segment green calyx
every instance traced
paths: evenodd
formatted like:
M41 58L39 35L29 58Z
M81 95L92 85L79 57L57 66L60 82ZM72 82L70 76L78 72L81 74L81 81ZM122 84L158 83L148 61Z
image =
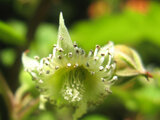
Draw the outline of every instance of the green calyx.
M114 61L114 46L112 42L109 43L103 47L97 45L94 51L91 50L88 54L81 48L79 48L77 44L72 42L67 29L65 26L63 18L62 13L60 13L60 22L58 34L58 39L57 44L53 46L53 53L48 55L48 56L41 59L37 56L33 59L28 57L25 52L22 57L22 60L25 70L30 73L33 78L38 89L39 89L43 105L44 103L44 99L49 102L58 106L70 105L79 108L75 114L75 118L81 116L78 111L81 111L81 114L84 114L86 110L88 104L96 104L102 101L107 94L111 93L110 86L117 80L117 76L115 74L116 64ZM41 104L41 109L44 106ZM81 106L86 106L82 108Z
M54 45L53 54L49 54L49 56L40 60L38 56L35 56L35 59L32 59L26 56L26 53L24 53L22 58L25 69L31 74L37 85L37 87L40 91L42 95L43 95L52 102L55 102L59 104L74 104L81 101L90 102L90 103L98 101L101 96L103 96L110 92L110 87L117 78L117 76L114 76L116 65L113 60L113 51L114 53L113 43L111 42L107 45L101 48L97 44L95 51L91 51L87 54L83 49L79 48L76 43L73 44L71 40L67 29L65 26L63 18L62 13L60 13L60 24L59 28L57 45Z

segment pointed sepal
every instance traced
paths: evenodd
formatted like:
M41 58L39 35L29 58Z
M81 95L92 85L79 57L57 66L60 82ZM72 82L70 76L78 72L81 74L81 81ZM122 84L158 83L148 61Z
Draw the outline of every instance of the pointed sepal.
M24 52L22 55L22 62L25 69L25 70L29 71L29 72L33 70L38 66L39 66L39 62L36 60L31 58L26 55L27 53L28 52Z
M57 46L58 48L62 48L63 49L65 53L72 52L74 48L73 45L73 44L68 31L65 25L62 12L60 14L59 20L59 24L58 37Z

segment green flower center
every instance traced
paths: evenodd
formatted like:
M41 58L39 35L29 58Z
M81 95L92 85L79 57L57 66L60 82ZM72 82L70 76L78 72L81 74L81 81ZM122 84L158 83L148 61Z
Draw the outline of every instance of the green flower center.
M62 95L64 98L64 99L69 101L72 102L80 101L83 97L83 94L85 90L84 83L87 79L90 73L83 67L81 66L73 69L72 68L67 71L69 72L67 72L63 75L62 79L64 78L68 78L63 80L65 80L64 83L62 90Z

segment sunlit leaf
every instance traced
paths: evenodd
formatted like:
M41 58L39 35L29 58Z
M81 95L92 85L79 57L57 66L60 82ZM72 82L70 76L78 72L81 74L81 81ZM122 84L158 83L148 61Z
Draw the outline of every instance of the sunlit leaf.
M12 27L11 27L5 23L1 21L0 22L0 40L5 43L9 44L18 45L23 45L25 42L25 36L24 36L17 31Z

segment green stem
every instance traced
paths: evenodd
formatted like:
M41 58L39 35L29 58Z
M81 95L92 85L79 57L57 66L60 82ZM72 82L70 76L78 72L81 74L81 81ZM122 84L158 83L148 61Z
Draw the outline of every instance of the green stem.
M2 74L0 72L0 94L2 94L2 96L4 99L8 109L10 115L12 115L12 113L14 106L14 97L12 92L8 86Z
M23 119L31 113L38 107L39 103L39 98L35 99L34 99L30 101L29 102L28 106L23 110L19 113L18 118L21 120Z

